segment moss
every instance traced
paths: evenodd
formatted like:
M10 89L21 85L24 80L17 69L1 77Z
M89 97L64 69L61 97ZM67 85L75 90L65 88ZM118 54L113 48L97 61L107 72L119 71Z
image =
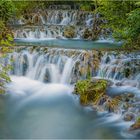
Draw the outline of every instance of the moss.
M140 115L137 119L137 122L140 122Z
M140 116L139 116L136 121L135 123L130 126L130 130L135 130L140 129Z
M80 95L80 100L81 104L86 105L91 103L96 104L97 104L101 97L102 96L106 93L107 83L107 81L105 80L96 79L92 80L88 79L90 80L81 80L77 82L75 86L74 93Z
M119 110L119 106L121 102L117 97L112 98L107 95L106 92L107 87L110 86L109 81L102 79L89 79L87 80L81 80L76 83L74 91L75 94L79 95L80 99L80 103L83 105L91 105L96 109L98 110L98 107L101 110L106 110L110 112L115 112L116 114Z

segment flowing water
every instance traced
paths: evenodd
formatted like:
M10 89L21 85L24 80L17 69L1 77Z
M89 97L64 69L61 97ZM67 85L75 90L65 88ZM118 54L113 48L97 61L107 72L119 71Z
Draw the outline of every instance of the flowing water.
M12 83L8 86L9 90L6 96L1 99L0 122L0 138L14 138L12 139L21 138L54 138L58 139L67 138L81 138L79 139L86 138L125 138L121 134L129 124L122 124L120 115L116 115L104 113L98 113L87 107L82 107L79 103L76 96L75 98L72 94L72 86L68 85L58 83L58 84L53 83L45 84L41 82L29 79L30 78L22 77L12 76Z
M139 89L140 77L139 73L140 55L139 53L131 53L123 52L118 53L113 51L107 52L98 52L91 49L96 48L119 47L116 45L109 41L106 42L102 33L100 38L101 40L96 42L83 40L83 34L86 29L91 30L92 24L94 24L93 13L74 10L43 10L45 11L33 12L26 16L29 18L23 18L18 21L14 21L13 24L18 24L18 28L14 27L15 39L16 43L22 44L24 46L18 46L13 53L9 54L7 58L3 60L6 64L11 64L14 68L9 72L12 82L7 85L7 91L5 95L1 95L0 100L0 138L6 139L31 138L33 139L38 138L45 138L67 139L71 138L76 139L86 139L91 138L102 139L138 138L126 131L133 122L124 122L121 114L116 114L105 112L98 112L90 107L81 106L79 103L79 97L73 94L74 84L77 80L88 78L89 75L93 77L104 78L113 81L113 86L109 89L108 94L113 95L131 91L134 94L139 95ZM67 26L74 26L76 30L75 35L71 40L64 38L64 31ZM30 22L32 26L22 26ZM98 70L95 66L96 61L99 65ZM96 15L98 19L100 15ZM118 89L117 85L121 85ZM14 60L11 63L10 59Z
M9 58L5 60L6 63L10 63L10 58L15 59L12 63L14 69L10 73L12 82L7 85L7 94L1 97L0 120L0 138L70 138L78 139L85 138L102 138L106 139L113 138L135 138L135 136L127 133L127 128L134 122L123 122L121 114L115 114L104 112L97 112L90 107L85 107L80 105L79 102L78 97L73 94L72 93L74 87L73 84L75 82L79 79L85 79L88 74L86 68L88 63L94 62L94 51L61 49L56 49L48 48L45 54L43 48L38 47L36 48L31 47L27 48L25 47L18 52L15 52L9 55ZM122 72L119 76L119 71L123 71L124 65L132 60L137 60L132 64L131 62L129 65L132 69L135 63L139 63L139 58L140 54L124 54L124 55L113 52L108 53L103 53L101 58L99 71L94 70L94 67L91 67L91 75L96 77L100 77L110 79L114 79L114 83L115 82L123 80L127 78ZM131 89L133 85L129 85L125 90L124 85L116 94ZM115 94L116 90L114 86L110 90L111 94ZM85 68L85 72L80 73L81 68ZM138 83L139 80L134 78L135 76L130 80L134 80ZM136 66L134 74L135 75L138 70ZM136 84L135 94L138 92ZM119 62L117 61L120 60L119 65L114 65ZM115 76L117 72L118 76ZM132 84L135 82L129 82ZM122 68L117 68L120 66ZM131 91L134 92L134 89Z

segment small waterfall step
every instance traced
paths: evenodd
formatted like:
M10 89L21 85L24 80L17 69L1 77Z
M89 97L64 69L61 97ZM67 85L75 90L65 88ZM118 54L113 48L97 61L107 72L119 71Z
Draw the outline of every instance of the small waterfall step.
M117 54L117 53L113 51L109 52L105 52L88 50L89 51L83 50L77 50L61 49L41 47L28 47L30 48L25 47L20 50L20 51L9 54L9 58L4 60L6 64L8 63L12 64L14 68L11 72L12 75L25 76L26 76L32 79L39 80L44 82L65 83L73 83L77 81L77 80L84 79L88 78L89 74L92 77L96 77L108 79L113 80L116 85L120 85L124 86L126 85L130 86L137 87L139 88L140 78L139 69L140 71L140 53L134 54L136 53L130 53L124 52ZM16 61L10 62L10 61L12 59Z

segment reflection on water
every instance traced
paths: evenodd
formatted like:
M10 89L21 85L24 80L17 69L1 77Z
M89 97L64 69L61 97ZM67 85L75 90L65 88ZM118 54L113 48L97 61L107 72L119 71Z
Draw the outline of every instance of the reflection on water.
M36 81L31 80L23 77L12 77L12 83L8 86L9 90L7 94L0 99L0 138L60 138L75 138L73 139L80 138L104 138L108 139L110 138L114 139L121 138L125 138L120 134L125 125L118 125L120 121L120 117L116 115L113 116L105 113L98 113L94 111L90 108L80 106L76 97L71 94L72 89L73 88L67 85L55 84L46 84Z

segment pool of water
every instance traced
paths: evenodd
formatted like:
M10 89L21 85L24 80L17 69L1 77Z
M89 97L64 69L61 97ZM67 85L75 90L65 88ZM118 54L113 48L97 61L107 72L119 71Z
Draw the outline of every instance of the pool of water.
M121 48L121 45L123 44L120 43L107 40L92 41L86 40L70 39L49 39L45 40L44 38L44 40L40 39L15 39L15 44L18 45L25 45L38 46L42 46L55 47L60 48L77 49L116 49Z
M101 139L119 139L131 137L129 135L124 133L129 124L121 122L119 115L114 115L106 113L98 113L89 107L85 107L80 105L77 97L72 94L73 87L72 85L58 84L53 83L47 84L42 83L38 81L32 80L25 77L18 77L12 76L12 83L9 84L7 94L3 96L1 96L0 101L0 138L8 139L9 138L15 139L19 138L33 138L31 139L39 138L39 139L43 138L70 139L70 138L75 139L94 139L92 138Z

